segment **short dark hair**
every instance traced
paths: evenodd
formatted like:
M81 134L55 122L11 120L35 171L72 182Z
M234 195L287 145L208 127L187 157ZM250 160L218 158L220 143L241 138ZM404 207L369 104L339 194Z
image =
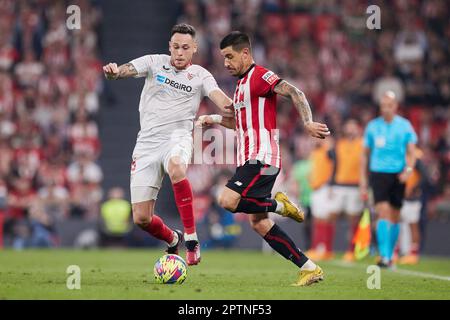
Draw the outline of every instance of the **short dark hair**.
M171 31L171 36L172 36L176 33L184 34L188 34L192 36L192 38L195 38L196 32L195 28L191 25L185 23L181 23L181 24L174 25Z
M220 43L220 49L223 49L227 47L232 46L232 49L236 51L240 51L245 48L249 48L250 51L251 49L251 44L250 39L248 35L242 32L238 31L233 31L223 38L221 42Z

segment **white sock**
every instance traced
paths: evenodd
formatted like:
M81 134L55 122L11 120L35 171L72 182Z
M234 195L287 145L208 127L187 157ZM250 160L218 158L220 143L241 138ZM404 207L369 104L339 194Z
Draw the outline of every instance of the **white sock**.
M179 239L178 234L178 232L177 234L174 230L173 233L174 236L172 241L169 245L168 243L169 247L172 247L176 245Z
M277 201L277 206L275 212L276 213L280 214L283 210L284 208L284 204L281 202Z
M306 263L300 268L300 270L313 271L315 270L316 266L316 264L309 259L308 259Z
M187 241L191 241L193 240L198 241L198 238L196 232L195 232L191 234L186 234L185 232L184 236L184 240Z

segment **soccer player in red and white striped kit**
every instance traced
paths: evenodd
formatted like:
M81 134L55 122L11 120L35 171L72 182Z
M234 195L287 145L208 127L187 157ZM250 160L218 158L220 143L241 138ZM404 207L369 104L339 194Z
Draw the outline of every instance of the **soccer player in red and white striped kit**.
M218 199L219 205L232 212L243 212L249 214L250 223L254 230L277 252L300 268L298 280L292 285L301 286L309 285L323 279L323 271L299 250L290 237L268 217L268 212L273 212L300 222L304 221L304 212L289 200L285 193L279 192L271 199L271 192L281 166L280 150L276 122L276 104L277 94L290 98L300 114L306 130L314 137L323 139L330 134L326 125L313 121L310 107L304 93L284 80L280 79L275 73L254 63L249 36L239 31L234 31L226 36L220 43L221 54L224 58L224 64L231 74L239 78L237 84L233 99L233 105L235 117L226 117L218 115L202 115L197 122L197 126L205 126L217 123L229 128L236 130L237 140L237 169L235 174L229 181Z

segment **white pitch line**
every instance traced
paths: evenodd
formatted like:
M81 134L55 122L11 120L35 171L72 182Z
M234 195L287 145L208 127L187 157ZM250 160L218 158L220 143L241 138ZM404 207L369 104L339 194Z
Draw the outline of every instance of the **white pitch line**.
M402 269L395 269L389 271L406 275L428 278L446 281L450 281L450 276L442 276L430 273L421 272ZM336 266L348 268L353 268L358 267L365 268L366 266L357 265L349 263L335 261L329 263L332 264Z
M430 278L439 280L450 281L450 277L446 276L442 276L430 273L421 272L408 270L402 269L396 269L398 270L393 270L394 272L407 275L422 277L426 278Z

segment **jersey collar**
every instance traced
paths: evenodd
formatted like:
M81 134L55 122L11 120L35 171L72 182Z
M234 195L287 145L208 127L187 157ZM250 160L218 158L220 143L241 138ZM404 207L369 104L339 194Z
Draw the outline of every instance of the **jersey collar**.
M191 67L192 65L192 61L183 69L180 70L176 68L172 62L171 60L170 63L172 70L176 73L182 72L188 70L190 66Z
M253 68L256 66L256 63L252 63L252 64L243 74L238 77L240 79L244 78L252 69Z

